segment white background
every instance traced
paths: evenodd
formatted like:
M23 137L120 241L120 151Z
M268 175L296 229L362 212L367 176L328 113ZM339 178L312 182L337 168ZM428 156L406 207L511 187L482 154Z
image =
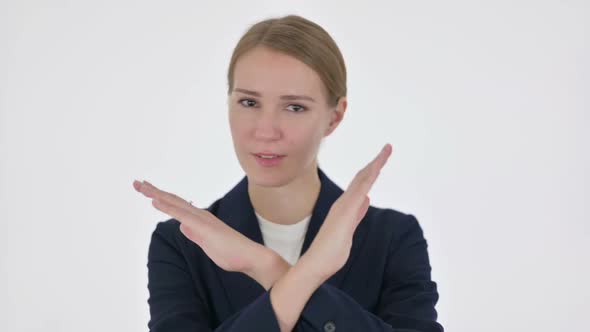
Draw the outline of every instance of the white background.
M393 143L394 153L371 192L372 204L416 215L428 239L433 276L439 287L438 317L448 331L585 331L590 303L590 183L589 178L590 6L587 1L358 1L244 1L207 3L196 1L0 1L0 331L147 331L147 247L156 222L168 219L131 187L133 179L144 179L206 207L232 187L244 174L234 154L227 120L226 72L232 50L242 33L257 20L291 13L300 14L323 26L334 37L344 54L349 74L349 107L343 123L323 144L319 159L321 168L341 187L387 142Z

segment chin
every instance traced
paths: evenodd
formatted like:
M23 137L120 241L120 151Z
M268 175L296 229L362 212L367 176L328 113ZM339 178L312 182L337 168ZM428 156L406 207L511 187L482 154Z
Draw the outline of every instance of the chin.
M249 183L259 186L266 187L280 187L286 185L292 181L296 176L286 163L278 167L272 167L266 168L261 166L254 160L248 160L244 163L242 163L242 168L246 174Z
M263 167L253 157L247 156L243 159L240 158L240 164L245 173L248 178L248 182L257 186L266 187L281 187L287 185L303 174L304 170L301 166L303 165L294 165L299 159L287 156L283 164L275 167Z
M278 169L270 171L262 168L256 165L251 168L246 170L246 174L248 178L248 182L255 185L265 187L280 187L285 185L291 182L292 178L286 171L282 171Z

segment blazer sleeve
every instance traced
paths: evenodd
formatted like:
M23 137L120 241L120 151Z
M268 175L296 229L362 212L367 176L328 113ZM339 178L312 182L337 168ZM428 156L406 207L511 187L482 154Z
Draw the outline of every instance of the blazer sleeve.
M148 323L149 330L153 332L202 332L217 331L221 332L240 331L258 331L279 332L280 330L277 319L271 305L269 291L264 293L250 304L224 321L221 325L213 330L209 309L204 298L196 287L190 274L173 229L175 225L160 222L152 234L148 255L148 280L150 319Z
M307 303L296 326L296 331L304 332L311 331L361 331L418 332L443 332L443 327L436 322L437 316L435 305L438 300L438 293L436 287L436 283L431 280L431 270L427 250L427 244L421 228L413 215L407 215L405 222L399 223L403 229L397 232L398 236L392 238L380 294L380 298L374 314L366 310L351 297L343 291L327 283L322 284L313 294Z

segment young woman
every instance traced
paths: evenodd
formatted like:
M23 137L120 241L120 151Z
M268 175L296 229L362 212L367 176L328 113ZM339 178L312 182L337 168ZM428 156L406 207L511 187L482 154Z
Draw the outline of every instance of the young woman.
M344 117L347 105L345 64L337 45L325 30L316 24L299 16L290 15L257 23L248 30L235 47L228 71L229 123L236 155L246 175L234 188L207 208L201 209L173 194L162 191L146 181L132 183L135 189L151 199L153 207L173 217L158 224L152 236L148 254L150 319L148 326L153 331L443 331L434 308L438 298L436 283L432 281L426 241L415 217L395 210L370 206L367 194L393 150L387 143L374 159L358 172L344 192L318 166L317 154L322 140L336 129Z

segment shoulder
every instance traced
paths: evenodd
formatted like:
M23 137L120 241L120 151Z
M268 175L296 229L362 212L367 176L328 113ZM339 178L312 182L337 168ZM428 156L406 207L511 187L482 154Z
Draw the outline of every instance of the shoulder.
M399 233L402 231L406 231L413 228L419 227L419 223L416 217L410 213L406 213L390 208L384 208L373 206L371 204L362 222L367 223L374 227L380 228L382 230L389 230L393 232Z
M411 239L423 240L423 231L416 217L410 213L406 213L390 208L385 208L370 206L361 224L364 224L371 237L377 237L390 243L389 247L394 247L401 242Z

